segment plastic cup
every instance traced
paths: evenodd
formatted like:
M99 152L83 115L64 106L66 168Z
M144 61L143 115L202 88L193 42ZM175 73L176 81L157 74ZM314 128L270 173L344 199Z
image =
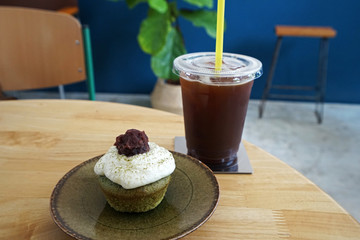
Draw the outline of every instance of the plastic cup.
M214 171L236 171L238 167L237 153L240 145L247 109L249 99L254 79L259 78L262 74L262 63L258 60L249 56L227 53L223 53L222 68L220 71L215 70L215 52L201 52L197 53L186 54L178 57L174 60L173 70L180 78L182 93L186 144L188 151L188 155L195 157L207 165Z

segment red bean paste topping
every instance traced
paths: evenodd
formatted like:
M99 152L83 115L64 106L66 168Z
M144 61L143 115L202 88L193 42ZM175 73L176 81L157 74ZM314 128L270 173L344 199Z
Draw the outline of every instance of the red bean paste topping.
M126 155L127 157L148 152L150 149L148 143L148 138L144 131L140 131L136 129L128 129L125 134L120 135L116 137L116 141L114 144L118 150L119 155Z

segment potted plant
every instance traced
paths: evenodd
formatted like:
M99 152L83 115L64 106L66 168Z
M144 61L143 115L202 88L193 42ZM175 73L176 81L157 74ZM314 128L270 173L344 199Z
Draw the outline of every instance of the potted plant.
M213 7L213 0L181 0L193 6L193 9L179 9L176 0L125 0L130 9L141 3L146 3L149 7L147 16L141 23L137 39L140 46L143 51L151 56L151 67L153 72L158 78L157 82L151 95L151 101L154 108L182 114L182 108L181 91L178 77L172 71L173 60L178 56L186 53L186 49L183 36L179 23L179 18L181 17L191 22L196 27L204 28L209 36L215 38L216 34L216 11L208 10Z

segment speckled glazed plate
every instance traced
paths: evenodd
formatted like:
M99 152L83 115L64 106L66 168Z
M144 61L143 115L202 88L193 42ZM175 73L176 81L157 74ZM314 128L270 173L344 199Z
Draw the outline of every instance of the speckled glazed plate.
M107 203L98 185L93 168L100 156L86 161L69 171L58 183L53 191L51 198L51 214L56 224L67 234L77 239L176 239L184 236L195 230L210 218L216 208L219 197L219 189L217 181L210 169L199 161L183 154L172 152L176 162L176 167L166 194L160 205L153 210L143 213L120 213L111 208Z

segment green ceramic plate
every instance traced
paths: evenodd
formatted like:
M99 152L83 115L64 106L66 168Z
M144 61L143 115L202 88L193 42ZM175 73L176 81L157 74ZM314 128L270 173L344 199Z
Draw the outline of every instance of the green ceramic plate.
M58 183L53 191L50 204L52 217L57 225L67 234L78 239L174 239L182 237L195 230L210 218L215 210L219 197L219 189L217 181L211 170L199 161L183 154L172 152L176 162L176 167L166 194L160 205L153 210L143 213L121 213L114 210L108 205L98 185L93 168L100 156L86 161L69 171Z

